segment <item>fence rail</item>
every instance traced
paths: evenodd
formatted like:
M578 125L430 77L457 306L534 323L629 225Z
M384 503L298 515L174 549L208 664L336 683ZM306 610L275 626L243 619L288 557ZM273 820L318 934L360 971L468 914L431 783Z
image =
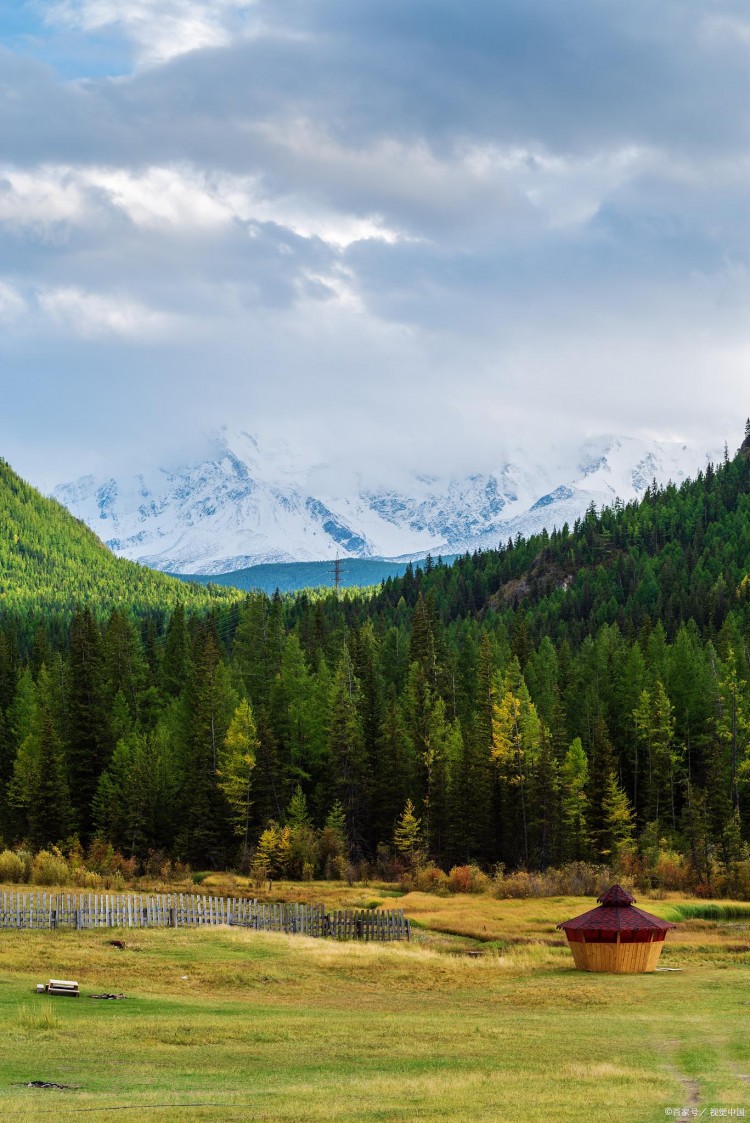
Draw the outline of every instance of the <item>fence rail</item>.
M118 894L23 892L0 893L0 929L114 928L191 927L226 925L268 931L338 939L358 939L368 941L410 940L410 924L402 910L335 910L328 913L323 905L287 904L265 904L254 899L221 897L198 894Z

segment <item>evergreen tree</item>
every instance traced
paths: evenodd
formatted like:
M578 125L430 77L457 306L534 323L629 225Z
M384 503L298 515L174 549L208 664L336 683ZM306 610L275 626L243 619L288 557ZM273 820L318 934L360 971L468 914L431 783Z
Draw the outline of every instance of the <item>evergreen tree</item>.
M90 837L92 826L92 805L100 774L108 764L112 746L105 699L102 642L99 628L91 612L85 609L73 615L70 628L70 652L68 676L67 715L68 770L71 799L79 832L84 840Z
M306 797L300 785L298 784L288 806L286 816L287 823L293 830L310 825L310 817Z
M580 861L588 855L589 847L587 785L588 787L588 761L580 738L576 738L570 745L561 768L564 840L563 851L566 858Z
M236 708L228 727L219 756L217 772L219 787L223 793L229 808L229 815L235 835L241 840L243 860L247 858L250 844L250 817L252 801L252 780L259 744L254 717L250 703L244 698Z
M325 827L341 840L342 844L346 845L347 841L347 818L345 809L340 801L336 800L332 806L325 820Z
M227 853L229 808L219 782L220 753L238 702L223 660L214 621L210 621L196 632L192 661L192 673L187 689L189 733L187 760L187 785L181 835L181 849L191 863L219 866L225 863Z
M410 866L418 865L423 857L422 834L422 827L421 820L416 816L413 802L409 798L405 804L403 812L394 830L393 841L398 852L406 859Z
M35 711L32 728L19 753L24 765L13 777L16 782L14 790L17 807L24 812L28 830L28 841L36 848L61 842L70 834L72 826L72 814L63 748L56 726L54 691L45 667L40 670L37 686Z
M371 794L372 778L364 742L359 711L359 684L354 674L354 667L347 648L345 646L333 683L331 693L329 743L332 788L345 810L348 841L356 857L364 856L369 828L369 802Z
M632 849L634 826L634 815L626 795L616 780L614 773L610 773L602 806L604 825L604 835L600 839L601 855L617 865Z
M161 680L164 693L171 697L178 697L184 688L189 674L189 661L188 640L186 628L185 610L183 604L177 604L172 614L165 635Z
M588 787L587 794L589 806L589 830L595 852L600 857L605 859L611 850L611 832L607 806L607 801L611 794L611 781L616 776L614 754L604 719L599 717L594 725L588 759Z
M529 834L528 780L535 767L539 750L542 727L525 683L518 658L514 655L504 678L502 695L493 712L493 730L492 755L498 766L502 779L517 796L517 822L521 843L520 857L527 866L530 859Z

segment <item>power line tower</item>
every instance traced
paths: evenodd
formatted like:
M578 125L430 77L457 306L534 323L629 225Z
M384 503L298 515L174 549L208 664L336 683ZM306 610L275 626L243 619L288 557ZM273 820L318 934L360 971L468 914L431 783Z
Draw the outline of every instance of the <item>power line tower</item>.
M342 563L338 553L332 565L332 574L334 587L337 598L338 598L340 594L342 570Z

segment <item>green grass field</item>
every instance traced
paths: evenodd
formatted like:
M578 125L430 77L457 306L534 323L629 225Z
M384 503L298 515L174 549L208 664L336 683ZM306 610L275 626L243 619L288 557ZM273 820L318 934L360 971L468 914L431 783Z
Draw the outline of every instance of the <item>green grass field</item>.
M435 897L411 893L400 902L418 925L411 945L343 944L233 930L0 932L1 1119L340 1120L509 1120L530 1123L570 1120L663 1121L669 1108L743 1109L750 1120L750 915L685 919L667 944L661 965L682 970L635 977L577 973L555 924L593 904L579 899L500 901L485 897ZM52 999L33 993L34 985L52 976L79 979L83 994L124 991L124 1002ZM73 1086L68 1092L20 1087L34 1079ZM672 915L677 901L645 904L663 916ZM351 899L378 897L377 889L352 890ZM125 950L110 946L111 938L125 939Z

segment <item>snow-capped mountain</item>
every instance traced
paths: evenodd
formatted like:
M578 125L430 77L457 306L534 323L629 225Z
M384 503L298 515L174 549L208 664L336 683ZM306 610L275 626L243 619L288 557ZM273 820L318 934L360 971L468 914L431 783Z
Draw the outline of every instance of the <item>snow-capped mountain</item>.
M720 456L719 452L679 443L610 436L589 439L572 455L546 450L548 466L540 467L527 452L499 458L497 470L463 477L411 475L399 489L360 479L351 487L334 487L335 464L306 466L285 451L262 449L253 435L224 429L211 440L208 454L183 467L140 474L132 478L99 480L91 476L57 487L53 496L89 525L115 553L168 572L214 575L265 562L325 560L340 557L397 558L459 553L467 549L495 546L509 537L573 523L593 501L598 506L638 497L653 479L678 483Z

